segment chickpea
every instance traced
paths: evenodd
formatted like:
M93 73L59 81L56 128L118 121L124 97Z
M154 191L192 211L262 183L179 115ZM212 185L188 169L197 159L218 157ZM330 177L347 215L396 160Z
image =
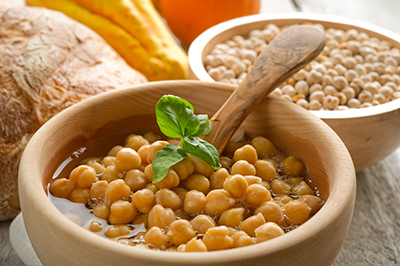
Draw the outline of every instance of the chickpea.
M273 201L267 201L262 204L256 209L254 213L256 214L261 213L266 221L269 222L273 222L278 223L282 221L283 221L284 217L283 212L279 204Z
M214 169L207 163L203 160L195 156L191 155L189 157L194 167L194 172L205 176L208 177L214 172Z
M61 178L59 179L55 179L51 184L49 189L50 189L51 194L55 196L56 197L65 198L69 198L70 195L75 186L75 183L65 178Z
M243 177L246 179L246 180L248 184L249 185L256 184L260 184L262 183L262 179L260 177L251 175L247 175Z
M127 172L125 177L124 179L125 183L129 186L132 191L135 192L145 187L145 186L148 182L148 181L144 173L144 172L141 171L137 169L134 169Z
M286 196L276 196L274 197L274 201L280 205L281 207L294 200L290 197L285 195Z
M103 180L93 183L90 189L89 194L91 201L103 201L105 197L106 191L108 184L108 182Z
M126 140L125 141L125 146L135 150L136 151L138 151L141 146L150 144L148 140L142 136L141 135L137 135L133 134L129 136L128 136Z
M174 187L172 190L177 194L181 201L182 202L183 202L188 191L186 188L181 187L177 186L179 187Z
M305 181L301 181L299 184L295 185L292 189L293 194L296 195L313 195L314 193L314 191L312 189Z
M210 187L210 183L209 179L205 176L197 173L195 173L191 175L186 179L185 185L188 190L194 190L194 189L202 192L206 194L208 191Z
M162 149L162 148L168 144L170 144L166 141L160 140L153 142L148 149L147 154L147 161L151 164L157 152Z
M185 249L185 252L207 252L207 248L203 241L194 237L195 238L193 238L187 242Z
M309 106L309 110L320 110L322 108L322 104L318 101L316 100L312 100L311 102L310 100Z
M284 207L284 214L289 224L301 224L308 220L310 217L311 207L306 204L305 202L296 200L287 203Z
M122 148L118 153L116 157L115 166L118 171L122 172L126 172L132 169L137 169L141 164L141 159L139 155L134 149L128 148Z
M247 190L248 186L247 180L241 175L237 174L232 176L231 176L226 179L225 180L223 184L223 188L227 191L234 197L238 198L244 196Z
M285 234L283 230L280 226L273 222L268 222L258 227L255 231L256 242L261 242L269 240Z
M233 160L235 162L242 160L244 160L251 164L254 164L257 160L258 158L256 150L252 145L245 145L235 151L234 153Z
M113 146L107 154L107 156L114 157L116 157L117 153L122 149L124 148L124 147L120 145L115 145L117 146Z
M119 200L111 204L110 209L110 213L109 220L111 224L126 224L131 222L135 219L137 212L133 204L127 201L121 200Z
M239 174L242 175L255 175L256 173L256 169L254 165L244 160L240 160L236 162L235 162L231 168L230 171L231 175Z
M101 222L94 220L93 219L90 223L89 227L88 229L93 232L98 232L102 231L102 227L103 227Z
M80 165L74 169L70 174L69 178L72 182L76 183L79 187L84 188L90 188L90 187L96 180L96 173L95 169L89 166L85 165Z
M192 161L187 158L183 159L183 160L172 166L172 168L178 175L180 179L180 180L184 180L194 172L194 167Z
M235 200L230 194L230 193L223 189L216 189L211 191L207 194L206 199L207 200L205 210L210 213L213 214L219 215L220 214L224 211L234 206L235 202Z
M207 215L202 214L198 215L190 221L191 224L193 229L200 234L205 234L208 229L212 227L215 227L216 225L215 221L209 216Z
M257 154L259 158L265 158L276 152L276 149L272 142L267 139L263 137L256 137L252 139L251 144L256 150Z
M148 215L148 228L153 228L151 227L156 226L165 231L171 224L175 219L175 213L169 208L165 208L158 204L157 203L150 211Z
M137 152L139 155L140 156L142 165L147 165L150 163L147 160L148 155L148 151L150 147L150 144L144 144L146 145L142 145L137 151Z
M275 163L273 160L258 160L255 164L256 171L256 175L260 177L264 180L266 181L270 181L275 177L277 173Z
M185 220L176 220L171 223L168 230L167 234L166 234L171 243L175 244L176 245L185 244L194 237L195 237L195 233L189 221Z
M130 186L127 186L123 180L119 179L115 180L108 184L107 189L106 187L105 195L106 199L110 204L118 200L125 200L129 198L130 196L131 191L129 187Z
M93 215L101 219L105 219L104 220L108 219L110 212L110 206L108 204L104 203L98 203L100 204L96 204L93 208Z
M321 103L323 103L325 97L325 93L322 91L316 91L312 93L311 93L309 97L310 102L311 101L315 101L315 100Z
M248 187L248 188L244 196L246 202L254 206L258 206L262 204L263 202L271 200L271 193L264 186L257 184L253 184Z
M89 191L89 189L85 188L75 187L71 192L69 196L69 200L76 203L81 203L85 205L88 203Z
M299 161L298 160L295 156L291 155L292 156L289 156L282 161L282 172L284 175L295 176L299 176L304 171L305 167L303 163Z
M229 173L227 169L223 168L220 168L212 174L211 175L209 179L210 181L210 185L211 189L221 189L223 188L223 184L226 179L227 178L229 177Z
M291 186L284 181L280 179L275 179L273 180L272 180L270 184L271 184L271 188L272 192L276 195L286 195L290 194L291 190Z
M139 212L144 213L149 213L151 209L152 209L156 202L154 192L147 188L136 191L133 195L132 198L132 202L133 204Z
M233 240L233 246L234 248L248 246L254 244L254 241L246 232L242 231L238 231L231 236L231 237Z
M98 162L94 160L91 160L87 162L86 165L93 168L95 171L96 175L100 175L103 174L103 173L105 169L104 165L103 165Z
M243 220L245 209L241 207L237 207L239 208L235 208L229 209L227 210L222 213L219 219L219 223L220 225L224 225L228 227L237 227Z
M170 168L168 171L167 175L160 181L156 183L156 186L161 189L162 188L166 188L170 189L179 185L180 180L178 175L174 170Z
M190 214L194 214L201 213L206 207L206 196L201 191L193 190L189 190L191 191L187 192L184 201L184 209L186 213Z
M167 237L159 227L153 226L147 231L143 238L144 242L147 244L149 244L157 248L166 247L168 243L168 241Z
M323 104L324 108L331 110L336 110L339 105L339 99L336 97L331 95L327 95L324 100Z
M314 195L302 195L299 200L304 202L311 208L310 215L314 215L321 207L323 203L322 199Z
M110 238L114 238L122 236L127 235L131 232L131 228L127 225L113 225L109 227L108 227L105 233L106 236Z
M229 229L225 226L216 226L218 227L213 227L208 229L204 236L202 240L203 242L206 246L208 251L221 250L228 249L233 247L233 240L229 235Z
M181 204L182 203L179 197L174 191L164 188L161 189L155 193L156 204L160 204L161 205L165 208L177 209Z
M105 168L105 169L102 176L101 175L101 179L106 181L109 183L110 183L115 180L122 178L123 178L124 175L116 170L115 165L110 165Z
M245 220L240 224L239 229L247 233L249 236L254 237L256 228L257 228L262 225L266 222L262 214L260 213L257 214L250 217Z
M141 214L137 216L132 223L132 224L137 225L143 225L146 229L148 226L148 222L147 215L145 214Z

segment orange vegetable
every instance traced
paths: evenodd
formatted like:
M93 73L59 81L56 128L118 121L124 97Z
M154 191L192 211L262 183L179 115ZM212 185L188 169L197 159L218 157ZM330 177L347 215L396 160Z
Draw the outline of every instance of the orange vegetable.
M189 0L159 0L160 4L161 13L165 19L174 35L181 41L182 45L188 47L193 40L205 30L221 22L246 15L258 14L260 10L260 0Z

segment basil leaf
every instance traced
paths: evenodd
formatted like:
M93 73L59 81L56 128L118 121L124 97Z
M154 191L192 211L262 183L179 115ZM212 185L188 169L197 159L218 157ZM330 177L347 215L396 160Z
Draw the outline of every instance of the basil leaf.
M169 168L187 157L186 152L181 148L172 144L168 144L161 149L163 150L158 151L155 156L152 163L153 173L153 183L156 183L160 181L168 174Z
M198 134L200 127L200 122L197 116L195 115L193 115L188 121L182 121L186 123L182 125L184 128L184 135L182 136L195 136Z
M206 115L200 114L202 115L197 115L198 118L200 123L200 127L197 135L194 136L205 135L206 135L210 134L211 130L211 125L208 118L208 115Z
M219 159L219 154L216 148L212 145L204 140L197 137L183 137L184 141L182 147L186 152L194 155L202 159L213 167L215 170L220 168L221 167Z
M162 133L167 136L173 138L179 138L185 136L186 131L192 131L197 129L188 130L188 128L193 127L193 126L198 128L197 124L196 119L193 119L194 114L194 110L192 105L187 101L178 97L170 95L164 95L157 103L155 109L156 115L156 119Z

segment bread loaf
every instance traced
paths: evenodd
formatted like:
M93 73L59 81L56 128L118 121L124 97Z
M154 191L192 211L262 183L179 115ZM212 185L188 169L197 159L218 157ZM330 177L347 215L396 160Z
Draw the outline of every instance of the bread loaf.
M126 63L106 42L90 29L60 13L42 8L21 6L3 0L0 4L0 151L0 221L15 217L19 212L19 204L17 186L17 175L20 158L27 143L36 130L49 119L62 110L93 95L124 86L148 81L143 75L130 67Z

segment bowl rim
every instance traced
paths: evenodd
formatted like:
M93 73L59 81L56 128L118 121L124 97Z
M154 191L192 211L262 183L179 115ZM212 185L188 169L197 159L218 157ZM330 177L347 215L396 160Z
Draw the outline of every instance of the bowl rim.
M199 35L190 45L188 51L188 59L191 70L197 78L201 77L201 80L215 82L208 74L203 66L202 59L202 55L205 45L217 35L230 29L233 27L240 26L247 23L251 23L263 21L267 22L277 20L304 20L304 22L321 23L335 23L344 26L353 26L365 29L379 35L384 35L388 38L396 42L400 43L400 35L383 27L375 25L371 23L335 15L301 12L291 12L287 13L265 14L260 14L245 16L229 20L218 24L208 29ZM318 111L308 110L313 114L322 119L346 119L368 117L390 112L400 108L400 98L380 105L370 107L344 110Z
M258 248L254 248L254 245L240 248L240 252L236 249L208 252L206 257L200 252L160 252L152 250L145 250L115 243L110 245L111 240L96 235L70 220L53 205L43 188L42 179L40 175L39 163L34 165L24 162L33 158L38 158L37 153L38 151L34 149L35 145L44 145L51 136L45 134L51 127L62 125L62 120L70 117L77 108L89 108L100 100L117 98L132 93L140 93L139 88L144 88L151 83L146 83L127 87L97 95L70 107L61 112L47 122L37 131L29 142L24 152L20 165L19 178L20 190L35 203L42 202L40 206L34 207L50 220L52 224L63 224L63 230L85 241L93 242L93 236L98 247L113 252L140 259L144 261L172 263L179 265L203 263L227 263L239 259L264 256L266 249L270 254L290 246L294 246L302 242L309 232L321 232L323 228L327 228L342 214L338 212L331 212L332 208L339 209L351 208L350 202L354 204L356 181L355 172L348 175L341 175L335 182L335 196L330 196L322 208L301 227L306 230L294 230L278 238L256 244ZM205 83L222 90L232 86L228 84L209 82L184 80L177 82L190 83ZM316 126L332 132L334 137L343 145L343 149L347 151L343 143L333 130L317 118L309 117L317 122ZM342 158L344 165L353 169L353 165L349 154L344 153ZM175 81L158 81L150 84L158 84L158 88ZM285 102L282 98L271 97L272 99ZM345 173L341 166L338 173ZM30 185L22 187L23 182ZM37 178L31 178L34 173ZM25 223L29 223L24 216ZM282 241L289 238L291 241ZM330 206L329 210L324 206ZM331 183L329 190L332 191ZM319 230L315 231L316 226Z

